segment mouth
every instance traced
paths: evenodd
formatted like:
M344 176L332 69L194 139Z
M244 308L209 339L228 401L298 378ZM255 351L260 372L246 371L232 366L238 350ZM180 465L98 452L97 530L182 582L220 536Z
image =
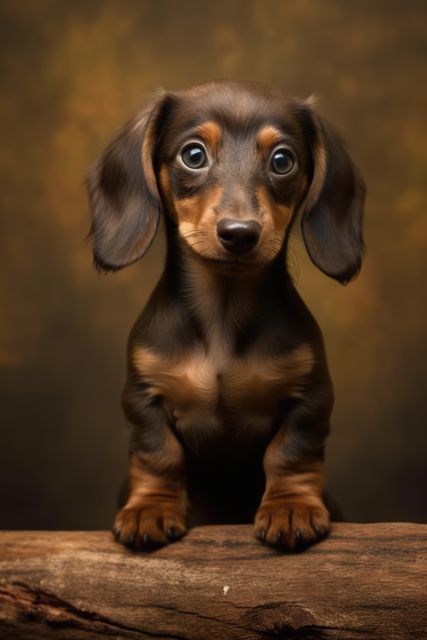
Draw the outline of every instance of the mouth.
M201 263L223 273L231 274L233 273L238 274L249 273L260 270L261 268L265 267L265 263L256 258L253 251L242 255L234 255L212 256L201 252L195 249L192 245L186 238L181 238L184 240L184 244L193 256Z
M199 254L199 257L206 262L210 264L217 265L228 265L233 266L244 267L251 266L252 262L244 261L236 257L224 258L215 258Z
M253 260L239 258L234 256L226 257L222 258L206 256L193 251L194 255L205 265L210 267L220 272L228 275L235 274L235 275L252 273L258 271L265 266L265 265Z

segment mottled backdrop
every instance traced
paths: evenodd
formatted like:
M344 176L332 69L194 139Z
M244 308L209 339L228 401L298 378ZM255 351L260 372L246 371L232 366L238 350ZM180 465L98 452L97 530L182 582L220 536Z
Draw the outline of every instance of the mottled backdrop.
M328 452L328 472L331 487L349 520L426 520L426 402L427 124L425 2L385 0L211 1L166 0L88 1L23 0L1 3L1 76L4 88L0 99L1 145L1 285L0 364L1 368L0 527L107 528L111 523L117 489L126 465L126 441L118 399L125 375L125 344L128 330L160 274L165 242L160 236L144 261L116 275L99 277L93 269L87 243L88 215L83 179L87 165L96 157L115 129L136 110L145 93L160 85L176 89L211 78L253 79L278 86L303 97L316 93L321 111L341 129L368 183L366 222L367 259L359 279L345 289L322 275L309 263L298 240L292 265L299 288L323 328L337 397Z

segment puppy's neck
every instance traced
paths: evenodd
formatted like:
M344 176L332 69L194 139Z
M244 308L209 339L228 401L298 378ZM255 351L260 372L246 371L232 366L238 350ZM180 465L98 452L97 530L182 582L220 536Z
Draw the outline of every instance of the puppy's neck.
M221 327L225 329L240 328L256 311L260 288L266 277L267 268L233 271L229 268L207 262L197 256L187 246L181 246L179 260L181 275L181 288L185 301L201 321L208 334L212 327Z

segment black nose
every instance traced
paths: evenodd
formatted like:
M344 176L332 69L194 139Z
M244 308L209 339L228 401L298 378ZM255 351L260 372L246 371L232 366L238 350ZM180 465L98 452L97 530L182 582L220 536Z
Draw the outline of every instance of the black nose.
M218 222L217 229L217 235L224 248L229 252L235 255L240 255L249 252L257 243L260 237L261 227L259 223L253 220L222 219Z

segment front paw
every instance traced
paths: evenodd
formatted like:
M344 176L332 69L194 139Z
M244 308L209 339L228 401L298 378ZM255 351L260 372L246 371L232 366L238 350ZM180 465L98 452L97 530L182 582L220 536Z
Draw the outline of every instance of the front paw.
M263 502L257 512L255 520L255 534L260 541L277 549L292 551L299 551L323 539L329 531L330 527L329 513L321 501L317 506L307 505L302 502L292 501L284 499L276 499L272 501Z
M175 541L184 536L187 531L185 510L175 504L169 505L158 505L150 503L146 504L142 503L138 506L125 507L117 513L113 527L113 534L116 540L127 546L137 550L151 550Z

